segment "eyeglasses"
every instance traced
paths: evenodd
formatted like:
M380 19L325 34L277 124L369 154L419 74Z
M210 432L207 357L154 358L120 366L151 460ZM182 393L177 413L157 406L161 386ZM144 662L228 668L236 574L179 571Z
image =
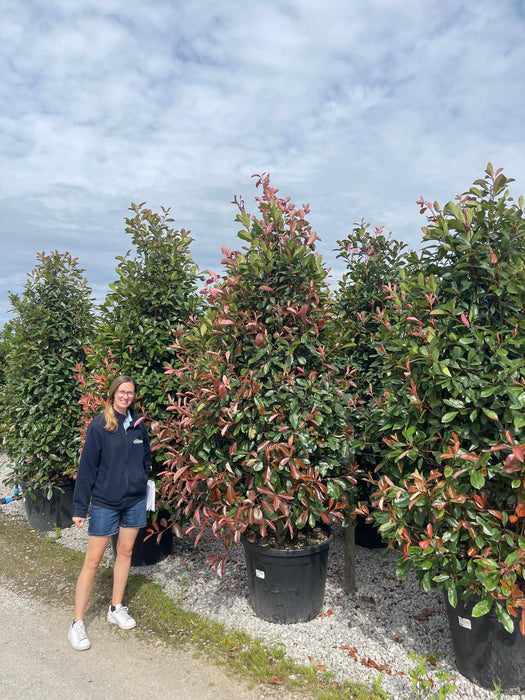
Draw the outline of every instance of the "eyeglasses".
M120 391L116 392L116 395L121 398L127 397L128 398L132 398L135 396L135 392L129 391L128 392L124 391Z

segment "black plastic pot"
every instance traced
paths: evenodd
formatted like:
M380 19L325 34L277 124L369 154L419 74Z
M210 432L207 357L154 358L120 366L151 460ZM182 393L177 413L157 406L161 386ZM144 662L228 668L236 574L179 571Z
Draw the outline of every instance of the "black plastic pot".
M250 602L257 616L268 621L283 624L306 622L316 617L321 610L324 597L329 547L333 540L333 533L329 532L325 542L300 549L275 549L251 542L246 537L241 538L244 548L247 570Z
M372 524L366 522L365 516L358 515L356 519L355 534L355 543L359 546L370 549L386 548L386 546L381 537L376 527Z
M173 540L173 532L169 529L163 533L159 543L157 543L157 535L148 536L148 530L152 523L149 520L147 526L140 529L133 548L132 555L131 566L137 567L156 564L166 558L172 552ZM111 540L114 556L116 556L118 535L113 535ZM166 517L161 512L158 517Z
M494 689L494 684L498 684L504 692L514 693L525 690L525 637L519 632L517 619L513 634L508 633L497 619L495 612L491 610L488 614L478 618L472 618L471 613L474 603L464 604L460 601L455 609L446 601L447 611L458 671L475 683L485 688Z
M28 522L31 529L44 532L52 530L56 527L67 528L72 525L74 481L72 479L54 484L52 499L47 499L47 490L32 487L28 482L20 482Z

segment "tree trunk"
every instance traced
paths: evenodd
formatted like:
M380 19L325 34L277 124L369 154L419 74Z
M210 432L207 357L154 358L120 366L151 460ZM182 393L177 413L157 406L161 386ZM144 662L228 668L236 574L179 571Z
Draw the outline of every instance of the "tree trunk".
M355 579L355 522L353 519L348 526L344 528L344 592L348 594L352 594L356 592Z

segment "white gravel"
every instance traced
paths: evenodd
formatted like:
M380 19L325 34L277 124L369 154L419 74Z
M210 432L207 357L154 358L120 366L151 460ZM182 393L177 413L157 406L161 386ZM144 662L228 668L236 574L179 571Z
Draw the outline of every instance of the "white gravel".
M317 665L331 671L336 681L353 680L371 686L381 673L381 686L392 700L406 700L413 697L437 697L441 682L434 676L437 668L447 672L458 689L447 696L450 700L471 699L489 700L500 697L505 700L524 699L525 695L499 694L477 686L457 672L447 618L441 595L435 592L426 593L420 589L414 576L400 583L395 576L395 554L384 550L371 550L356 546L356 594L347 596L343 591L344 565L344 534L340 529L330 550L324 606L321 614L309 623L282 625L267 622L256 617L248 601L243 547L235 548L221 580L204 561L207 555L222 554L221 546L210 539L203 541L196 550L186 540L175 540L172 555L156 565L132 569L132 573L143 574L161 586L167 594L189 610L233 628L243 630L253 637L264 639L269 646L284 646L288 658L300 663ZM408 657L410 652L440 658L436 668L428 671L436 683L433 695L414 695L409 673L416 663ZM65 547L85 551L87 533L72 527L62 530L59 540ZM11 517L25 518L25 510L20 500L1 506L3 512ZM3 455L0 459L0 495L10 495L2 481L8 473L7 459ZM107 563L111 564L111 556L107 554Z

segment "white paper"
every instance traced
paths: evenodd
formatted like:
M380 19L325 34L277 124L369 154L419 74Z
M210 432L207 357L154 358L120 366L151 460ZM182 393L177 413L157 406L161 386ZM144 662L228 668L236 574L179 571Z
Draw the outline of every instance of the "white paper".
M458 622L460 626L466 629L470 629L472 628L471 621L470 619L461 617L462 616L458 616Z
M155 482L152 480L147 480L147 502L146 509L149 511L155 511L155 499L156 493Z

